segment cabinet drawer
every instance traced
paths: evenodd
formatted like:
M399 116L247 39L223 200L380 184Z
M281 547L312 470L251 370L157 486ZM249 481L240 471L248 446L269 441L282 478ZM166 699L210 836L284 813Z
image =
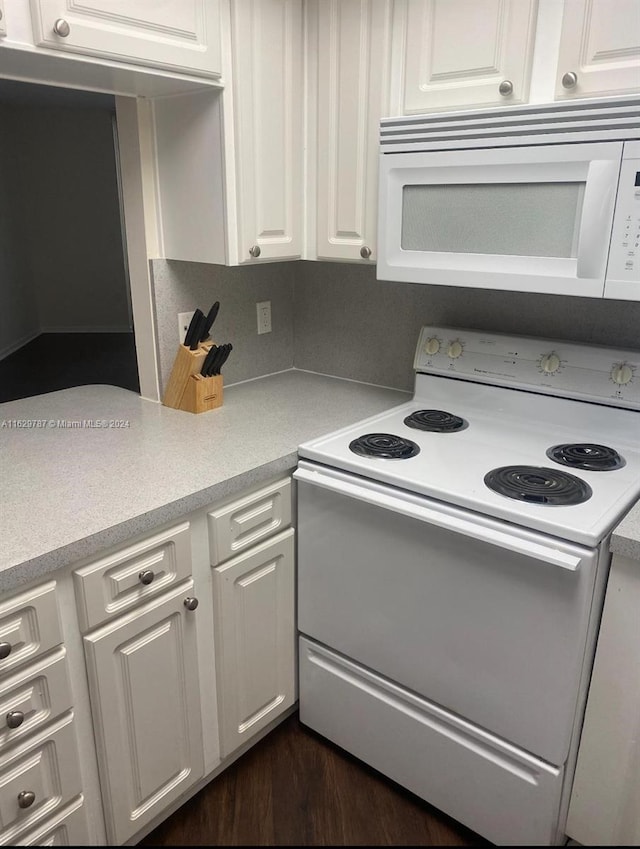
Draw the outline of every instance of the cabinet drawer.
M0 605L0 645L7 656L0 661L0 674L44 653L62 642L62 636L55 595L55 582L49 582L31 590L17 595Z
M45 723L72 707L72 700L67 669L66 650L61 646L52 654L27 666L12 676L7 676L0 681L0 752L4 752L7 748L28 734L38 729Z
M56 811L54 815L46 818L36 829L21 836L17 841L17 845L76 846L90 845L90 835L83 795L80 795L65 807Z
M15 843L18 836L30 829L72 797L81 793L81 783L72 713L68 713L38 734L32 735L0 756L0 845L10 845ZM29 807L21 808L18 803L19 795L24 791L34 793L35 799Z
M154 535L81 568L76 570L73 576L81 630L84 632L132 608L165 590L179 581L191 575L191 552L189 522L184 522L165 531Z
M252 546L291 524L291 479L288 478L268 486L210 512L208 516L211 557L211 565L214 566Z
M300 721L307 725L423 799L498 845L553 845L562 788L563 770L539 759L440 707L325 648L300 637Z

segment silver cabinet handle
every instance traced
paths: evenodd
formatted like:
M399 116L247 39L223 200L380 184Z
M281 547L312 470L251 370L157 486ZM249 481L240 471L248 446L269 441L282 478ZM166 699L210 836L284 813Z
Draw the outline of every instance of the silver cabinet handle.
M194 597L188 597L184 599L184 605L188 611L194 611L198 607L199 603L198 599Z
M61 18L56 20L53 26L53 30L56 35L66 38L70 33L70 27L67 21Z
M139 581L144 585L148 585L152 583L155 577L154 571L146 569L139 573Z
M568 89L574 88L577 84L578 78L576 72L571 71L564 74L561 81L563 87Z
M33 791L22 791L17 795L18 805L21 809L29 808L35 801L36 796Z
M24 721L24 713L20 711L15 710L7 713L6 718L7 727L11 729L15 729L21 726Z
M4 641L0 643L0 660L6 659L10 654L12 650L12 647L10 643Z
M367 246L363 246L360 250L360 254L363 259L367 259L370 258L372 252L370 248Z
M249 252L252 257L256 258L260 256L261 254L261 249L259 245L255 245L250 248Z
M503 80L499 86L499 93L503 96L508 96L512 94L514 89L513 84L510 80Z

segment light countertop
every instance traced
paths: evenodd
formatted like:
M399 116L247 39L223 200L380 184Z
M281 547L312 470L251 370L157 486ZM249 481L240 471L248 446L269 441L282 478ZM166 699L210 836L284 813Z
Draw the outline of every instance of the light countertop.
M611 550L615 553L623 555L632 559L640 561L640 502L633 507L616 528L611 539Z
M0 404L0 590L11 589L193 511L294 469L299 443L409 400L409 393L301 371L293 370L225 388L223 407L197 415L167 408L123 389L104 385L85 386ZM128 423L123 426L96 426L101 422Z
M99 385L78 387L0 405L0 591L8 590L104 550L217 501L287 473L296 466L298 444L409 400L410 393L294 370L227 387L222 408L198 415L172 410L118 387ZM640 504L625 517L612 536L611 550L640 561Z

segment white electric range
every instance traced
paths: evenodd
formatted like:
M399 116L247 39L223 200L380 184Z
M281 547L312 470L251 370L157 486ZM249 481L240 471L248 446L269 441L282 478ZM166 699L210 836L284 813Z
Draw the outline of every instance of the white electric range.
M561 844L610 558L608 540L611 530L640 497L640 352L448 328L424 327L417 344L415 392L412 401L298 447L298 625L300 633L300 712L302 721L498 845Z

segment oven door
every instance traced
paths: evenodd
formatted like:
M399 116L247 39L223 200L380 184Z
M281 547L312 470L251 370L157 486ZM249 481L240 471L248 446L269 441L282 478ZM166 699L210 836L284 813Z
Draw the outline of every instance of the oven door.
M553 764L562 765L567 757L576 713L580 709L593 654L594 624L590 621L599 553L364 479L301 461L295 474L298 484L298 631L413 692Z
M623 142L387 154L380 156L378 279L597 297L602 298Z

